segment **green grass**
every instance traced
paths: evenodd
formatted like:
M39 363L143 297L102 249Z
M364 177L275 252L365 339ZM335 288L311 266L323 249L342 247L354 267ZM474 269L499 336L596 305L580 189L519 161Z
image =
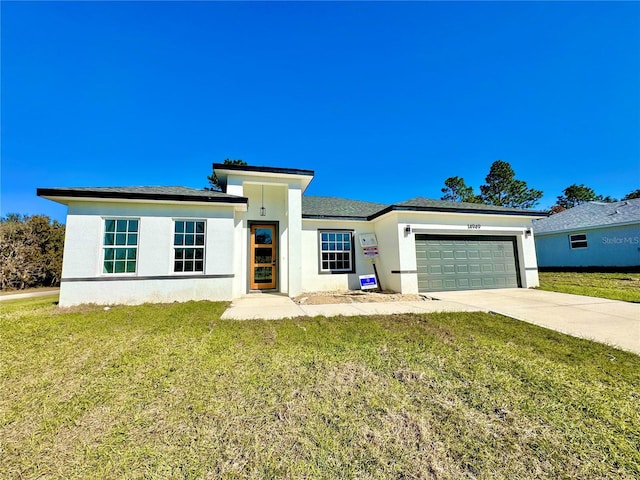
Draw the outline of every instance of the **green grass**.
M631 302L640 303L640 273L597 273L553 272L539 272L540 289L549 291L590 296Z
M249 479L276 478L307 479L393 479L638 478L640 474L640 357L599 344L567 336L496 315L477 313L295 319L279 321L220 321L225 304L201 302L111 308L108 312L97 306L57 309L49 297L0 303L0 478Z

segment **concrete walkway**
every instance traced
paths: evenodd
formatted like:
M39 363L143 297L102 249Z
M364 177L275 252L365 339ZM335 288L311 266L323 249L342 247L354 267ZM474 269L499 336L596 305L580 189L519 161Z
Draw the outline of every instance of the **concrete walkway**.
M498 289L454 292L439 292L431 294L436 300L411 302L327 304L323 305L297 305L288 296L273 294L256 293L234 300L221 317L227 319L275 319L305 316L339 316L410 313L425 313L449 311L477 311L494 312L574 336L585 338L612 345L640 354L640 304L529 289Z
M246 320L251 319L276 319L306 316L336 316L340 315L347 316L407 313L425 313L449 311L480 311L484 309L450 301L422 301L400 302L364 303L349 303L314 305L297 305L287 296L275 294L253 293L234 300L231 305L223 314L221 318L226 319Z
M483 310L487 310L574 336L593 340L611 345L640 354L640 304L612 300L531 289L496 289L494 290L482 290L432 293L434 297L443 301L458 302Z
M4 295L0 295L0 302L10 300L29 298L44 296L50 295L59 294L59 288L55 288L53 289L38 291L23 293L12 293Z

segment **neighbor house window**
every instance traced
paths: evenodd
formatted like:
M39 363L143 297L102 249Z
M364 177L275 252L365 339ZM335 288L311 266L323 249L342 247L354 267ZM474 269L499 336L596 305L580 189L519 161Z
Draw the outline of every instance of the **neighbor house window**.
M136 273L136 268L138 241L139 219L117 219L105 219L103 246L104 259L103 264L103 273L109 274L130 273Z
M205 221L199 220L176 220L174 226L174 272L204 272L205 228Z
M320 260L320 272L329 273L341 273L354 271L353 256L353 232L349 231L341 231L319 231Z
M569 237L571 249L584 248L588 247L587 242L586 234L572 234L574 235L569 235Z

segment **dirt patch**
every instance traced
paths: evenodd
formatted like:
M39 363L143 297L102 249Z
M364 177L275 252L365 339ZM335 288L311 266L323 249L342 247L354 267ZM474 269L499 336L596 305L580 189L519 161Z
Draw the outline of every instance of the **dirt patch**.
M293 299L296 304L313 305L328 304L351 303L372 303L387 302L410 301L423 301L427 298L417 294L401 294L390 291L378 292L369 292L368 291L340 291L318 292L305 293L298 296Z

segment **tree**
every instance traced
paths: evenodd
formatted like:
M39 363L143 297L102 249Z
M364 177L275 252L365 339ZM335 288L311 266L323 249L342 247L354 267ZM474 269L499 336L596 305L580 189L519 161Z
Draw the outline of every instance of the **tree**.
M602 198L598 196L593 189L582 184L573 184L563 189L563 195L557 197L557 205L565 208L566 209L572 208L578 205L593 201L597 201Z
M0 220L0 289L20 289L37 286L51 286L59 284L61 275L64 240L65 226L56 221L51 222L50 218L44 215L24 216L16 214L11 214Z
M480 203L477 195L473 192L473 188L466 185L464 179L461 177L456 176L454 177L450 177L445 180L445 188L440 189L444 195L440 199L453 202L463 202Z
M501 160L497 160L491 165L489 173L485 179L486 184L480 186L480 198L482 203L491 205L526 209L535 206L543 195L543 191L528 188L526 182L515 179L515 173L509 163Z
M627 200L636 199L640 198L640 189L637 189L629 193L622 198L622 200Z
M550 208L549 213L551 215L558 213L559 213L566 210L566 208L559 205L555 205Z
M223 190L216 175L214 170L211 175L207 177L209 184L204 190L217 191ZM240 159L235 159L233 160L228 158L223 161L223 164L228 165L247 165L247 163Z

